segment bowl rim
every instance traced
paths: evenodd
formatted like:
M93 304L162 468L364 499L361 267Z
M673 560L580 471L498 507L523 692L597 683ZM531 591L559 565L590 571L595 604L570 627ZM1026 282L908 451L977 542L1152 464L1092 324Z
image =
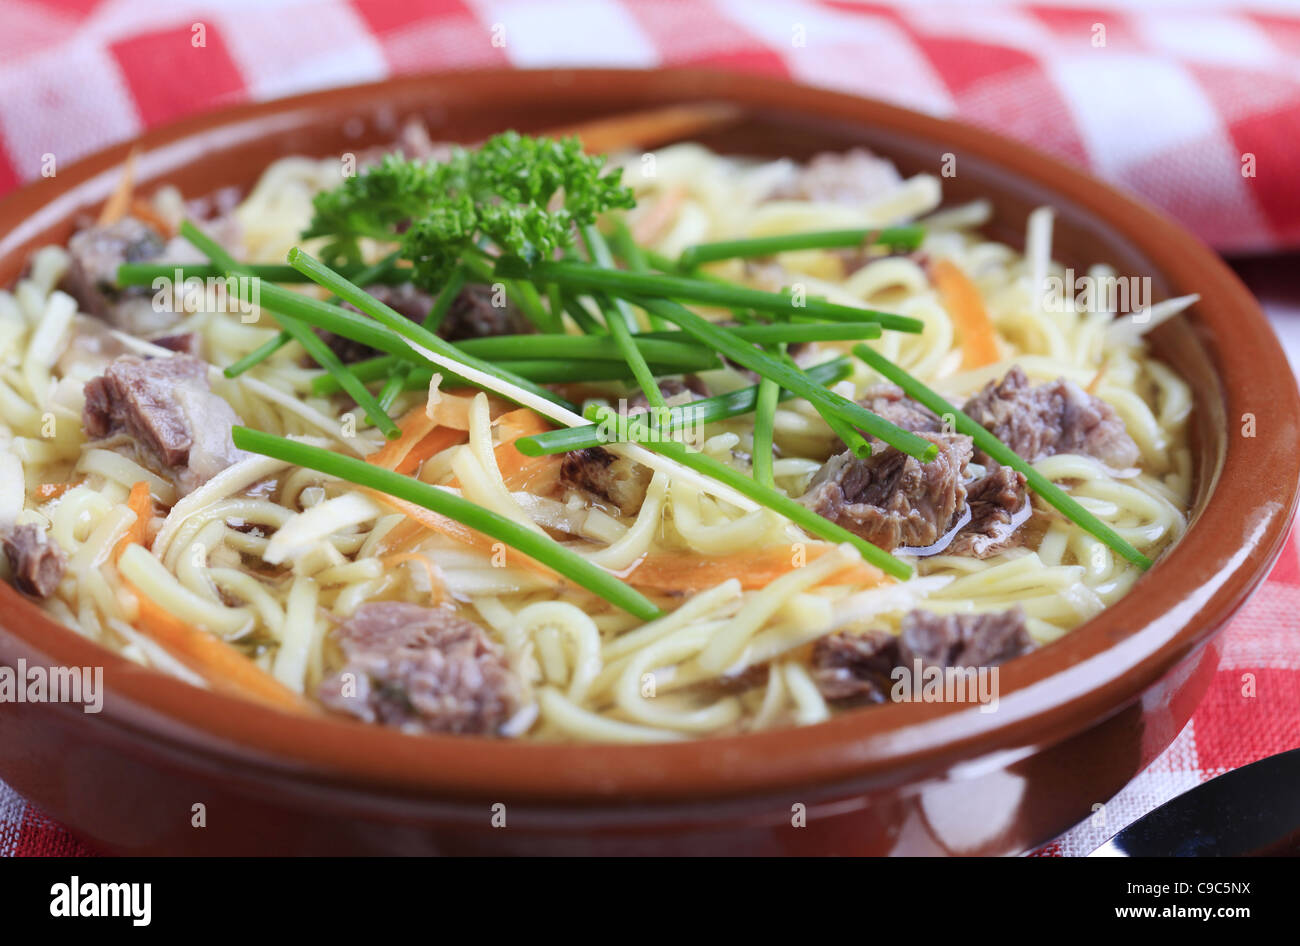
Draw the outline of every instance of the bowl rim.
M802 787L886 784L957 769L978 759L1059 742L1121 709L1203 645L1264 579L1286 539L1300 484L1300 457L1284 448L1299 441L1300 398L1285 357L1255 300L1228 267L1196 238L1159 212L1066 164L992 132L865 98L773 78L701 69L492 69L408 76L324 90L187 117L81 159L50 180L31 182L0 201L0 259L17 249L34 220L63 219L60 199L98 178L113 175L137 145L143 153L264 119L342 102L406 100L423 93L457 94L474 86L501 97L522 86L565 92L578 104L583 83L641 82L646 100L695 98L809 112L814 119L881 124L906 137L943 143L1021 177L1103 220L1147 256L1173 288L1193 286L1202 296L1195 315L1203 346L1220 376L1225 419L1252 412L1270 437L1227 437L1208 499L1188 532L1139 582L1140 588L1050 646L1005 665L999 711L988 716L961 704L891 704L839 714L824 723L768 732L641 745L549 744L407 733L326 716L296 716L196 687L132 663L57 623L6 583L0 583L0 636L32 663L104 667L105 703L99 722L135 731L170 749L239 765L244 773L287 772L297 779L433 799L511 798L550 805L640 802L673 803L775 794ZM80 707L49 709L80 715Z

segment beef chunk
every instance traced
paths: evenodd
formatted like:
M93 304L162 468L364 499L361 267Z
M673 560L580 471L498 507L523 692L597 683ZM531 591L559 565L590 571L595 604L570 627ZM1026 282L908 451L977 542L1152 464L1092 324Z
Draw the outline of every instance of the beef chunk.
M231 429L240 419L225 401L210 391L206 363L187 355L179 354L174 357L146 360L127 354L116 359L102 375L86 383L83 424L89 437L98 439L122 432L133 439L140 459L163 475L171 474L183 492L190 491L241 457L231 441Z
M3 547L11 569L13 584L21 591L40 598L47 598L54 592L63 576L65 565L65 556L57 544L50 540L44 531L33 524L16 525L3 540Z
M899 636L878 629L860 633L837 632L818 639L812 653L812 675L824 699L858 704L885 702L889 697L894 669L900 667L912 674L919 659L922 667L960 667L973 668L994 666L1032 650L1034 644L1027 632L1024 612L1018 607L1004 612L964 615L940 615L917 609L904 615Z
M1121 420L1110 406L1064 379L1032 387L1022 369L1015 365L1000 382L991 382L962 409L1026 461L1031 462L1059 453L1079 453L1093 456L1113 468L1121 469L1136 465L1140 455L1138 447L1127 433Z
M1027 652L1035 646L1027 631L1024 613L1018 606L1008 611L977 614L955 614L941 615L921 610L913 610L904 616L899 639L899 661L902 666L910 668L918 658L923 666L958 667L994 666Z
M593 447L566 453L561 463L560 482L567 487L582 490L607 503L617 506L623 515L635 515L640 509L653 474L649 468L600 447ZM667 404L674 407L708 396L708 389L700 379L688 375L683 379L668 378L657 382ZM646 413L651 409L644 393L638 393L627 401L626 409L628 416Z
M852 529L875 543L891 549L900 545L915 548L931 546L958 524L957 520L968 507L971 519L940 552L986 557L1008 546L1020 522L1016 514L1027 509L1024 477L1016 471L990 463L989 473L972 480L966 466L973 453L970 438L944 432L944 421L927 408L904 395L901 389L888 383L869 388L858 403L896 426L951 446L946 465L931 469L873 439L874 456L866 460L856 460L846 453L829 461L811 483L805 501L823 515ZM948 483L953 470L956 474L952 519L942 518L948 507ZM932 523L934 528L909 526L907 522ZM840 494L836 493L833 482L838 476Z
M599 500L617 506L623 515L632 516L640 510L653 474L649 468L632 460L617 455L601 447L592 447L565 453L561 464L560 481L563 485L590 493Z
M902 179L891 162L860 148L842 152L829 152L816 155L788 182L776 189L771 196L777 199L791 199L851 205L863 204L898 185Z
M967 501L971 514L970 522L958 533L946 550L946 554L969 555L978 558L985 558L1009 546L1020 523L1017 513L1028 513L1025 476L1011 468L998 466L967 485Z
M833 633L817 640L812 653L812 676L823 696L829 700L851 700L856 703L881 703L887 701L891 683L890 674L899 661L899 642L897 636L881 630L872 630L862 634L843 632Z
M826 518L886 550L932 545L944 534L966 501L966 491L962 483L962 472L971 456L972 448L969 436L920 433L939 446L937 458L925 464L889 446L862 460L847 451L831 458L813 478L801 502Z
M148 261L160 258L166 242L153 227L138 218L126 216L112 224L86 227L73 235L68 244L70 265L60 287L76 299L82 311L109 321L125 329L134 327L123 323L124 301L147 306L153 291L147 287L116 288L117 268L124 263Z
M531 326L511 303L501 307L492 305L494 291L489 285L468 284L464 287L452 303L438 330L438 335L450 341L531 332ZM377 284L366 287L369 293L412 321L423 322L436 302L434 297L410 283L392 286ZM319 330L320 335L343 363L351 363L372 357L381 353L367 345L324 330ZM343 307L358 311L348 302Z
M318 696L327 707L363 720L415 731L492 735L517 712L522 703L522 686L499 648L479 626L446 610L398 602L363 603L334 633L345 660L341 669L321 683Z
M514 305L508 302L503 306L492 305L495 291L490 285L468 284L461 291L451 305L438 333L442 337L450 341L454 341L530 332L531 326Z

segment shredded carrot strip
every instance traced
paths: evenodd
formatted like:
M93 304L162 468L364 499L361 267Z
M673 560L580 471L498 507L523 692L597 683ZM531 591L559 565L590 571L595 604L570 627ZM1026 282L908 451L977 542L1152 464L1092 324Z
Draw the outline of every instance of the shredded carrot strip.
M403 459L394 468L395 472L409 475L414 473L420 464L454 445L465 442L467 438L464 432L449 428L436 428L411 449Z
M311 711L309 704L220 638L185 623L128 583L127 587L138 601L138 614L134 626L198 673L217 690L253 699L274 707L299 712Z
M132 485L126 504L136 515L136 519L114 547L112 558L115 562L130 544L146 545L148 527L153 517L153 506L148 483L144 481L139 481Z
M523 490L540 495L550 494L558 484L562 460L560 455L529 457L519 452L514 445L520 437L534 435L551 430L552 426L532 410L518 409L502 415L495 421L498 443L494 451L497 464L507 487L512 490Z
M930 265L931 277L939 291L945 308L955 323L959 342L963 354L962 369L969 370L997 362L999 357L995 332L978 289L959 267L947 260L939 260Z
M437 422L428 416L424 406L420 405L408 412L397 424L402 433L397 439L387 442L377 451L366 457L367 462L391 470L396 468L419 442L435 428Z
M106 201L97 220L100 225L108 225L116 222L124 217L131 203L134 186L135 164L139 151L138 147L132 149L125 161L122 175L114 191Z
M380 559L385 568L408 562L413 562L422 566L426 572L430 585L431 603L436 604L446 599L445 588L438 575L434 564L430 558L424 554L413 552L391 554Z
M463 431L469 430L469 420L474 400L478 392L468 388L461 388L444 391L439 391L431 398L426 410L437 426L448 427ZM488 394L489 416L495 417L511 407L508 401Z
M784 545L761 550L713 556L689 554L657 553L645 556L620 576L634 587L670 593L703 591L735 577L746 591L761 589L776 579L800 566L792 550ZM827 578L824 583L844 584L849 583L870 586L881 584L885 579L884 572L866 563L847 566ZM814 545L807 548L806 562L814 561L832 547L824 545Z
M494 543L490 538L454 520L421 506L375 490L365 489L376 499L391 506L422 527L441 534L460 542L481 549L490 550Z

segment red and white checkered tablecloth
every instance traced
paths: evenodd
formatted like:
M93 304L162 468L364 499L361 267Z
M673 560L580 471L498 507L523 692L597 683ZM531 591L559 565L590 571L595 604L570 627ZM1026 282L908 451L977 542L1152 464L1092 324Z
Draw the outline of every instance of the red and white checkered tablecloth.
M182 115L227 105L405 73L496 65L706 66L787 76L812 84L878 97L925 112L956 117L1017 137L1145 196L1224 252L1300 249L1300 11L1287 0L1229 5L1210 0L1127 4L878 2L841 0L400 0L5 0L0 6L0 194L39 175L44 154L64 162ZM1038 853L1056 855L1084 854L1132 819L1208 777L1300 744L1300 550L1293 538L1273 574L1225 634L1223 663L1208 696L1172 747L1107 805L1105 824L1086 822ZM0 784L0 855L89 854L74 838ZM1254 696L1243 696L1243 674L1255 676Z

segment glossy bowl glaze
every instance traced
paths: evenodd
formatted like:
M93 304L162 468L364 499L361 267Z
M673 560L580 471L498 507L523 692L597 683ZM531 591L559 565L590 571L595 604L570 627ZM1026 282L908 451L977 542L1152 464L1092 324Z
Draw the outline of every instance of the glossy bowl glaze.
M959 854L1016 853L1053 837L1108 799L1173 740L1203 694L1219 659L1214 637L1262 579L1281 547L1296 503L1300 404L1285 357L1252 297L1215 255L1172 222L1110 188L1027 148L979 130L854 97L757 77L710 73L553 70L418 77L325 92L193 118L143 136L136 178L145 193L166 181L195 196L228 185L250 186L266 163L285 154L339 154L391 139L403 117L421 115L436 135L470 141L501 128L536 129L670 102L719 101L741 105L744 119L701 140L722 152L803 156L863 144L893 159L904 173L938 170L946 154L955 155L957 175L944 181L947 203L988 196L996 208L989 235L1018 245L1030 209L1046 203L1058 209L1054 254L1076 268L1106 260L1123 275L1151 275L1156 299L1198 291L1201 304L1153 333L1160 354L1193 384L1197 485L1192 529L1120 602L1067 636L1002 668L1000 705L990 714L967 704L895 704L845 713L817 726L729 738L639 747L523 744L470 738L414 737L336 719L295 717L198 689L126 662L51 621L7 585L0 587L0 662L104 667L107 695L100 715L69 705L0 705L0 777L101 850L128 853L738 853ZM13 283L33 248L67 239L79 213L95 210L115 186L130 146L122 144L23 189L0 205L0 286ZM195 805L204 805L206 828L193 827ZM1249 414L1258 436L1241 434Z

